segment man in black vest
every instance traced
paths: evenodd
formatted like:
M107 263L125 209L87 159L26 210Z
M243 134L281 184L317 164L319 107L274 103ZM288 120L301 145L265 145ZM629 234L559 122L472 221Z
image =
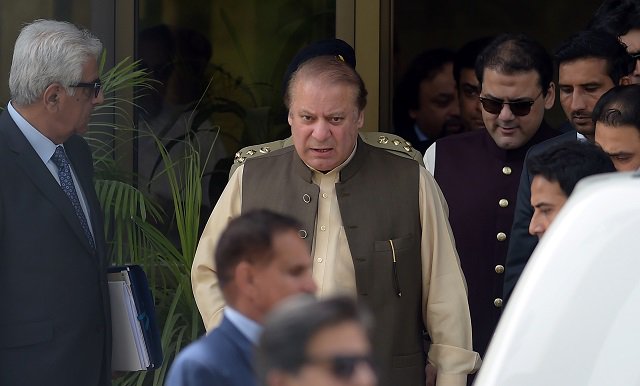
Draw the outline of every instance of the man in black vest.
M554 106L555 86L552 81L553 67L551 57L540 44L523 35L504 34L497 37L482 51L476 63L476 73L481 85L480 98L486 130L479 130L442 139L430 147L425 156L425 163L440 186L450 208L449 220L454 234L462 268L467 279L473 331L474 349L482 355L485 351L501 314L504 265L519 178L527 148L559 133L543 122L544 112Z
M561 44L555 54L555 60L558 66L559 81L558 86L561 104L572 130L531 148L525 159L541 152L554 144L567 141L585 140L594 141L594 126L591 115L598 99L616 84L629 82L626 76L633 70L634 62L616 38L605 33L587 30L580 32ZM513 224L505 268L504 299L508 300L513 289L537 243L538 239L527 232L534 211L530 204L532 175L525 170L521 175Z
M425 384L425 366L428 360L437 370L437 385L464 385L468 374L480 365L479 355L471 350L471 329L464 277L460 268L447 219L446 203L431 176L414 160L403 158L365 143L357 133L363 124L367 93L361 78L355 70L353 50L344 42L335 40L319 55L312 46L294 59L293 71L284 98L289 111L288 120L292 130L293 145L276 150L260 146L261 157L247 159L233 174L211 215L199 243L192 270L193 293L208 329L218 323L224 306L211 257L221 231L229 219L254 208L267 208L300 219L303 225L298 234L308 242L313 259L313 274L320 296L342 293L355 297L371 309L375 318L374 346L382 385L411 386ZM428 354L424 353L423 332L428 332L432 342Z

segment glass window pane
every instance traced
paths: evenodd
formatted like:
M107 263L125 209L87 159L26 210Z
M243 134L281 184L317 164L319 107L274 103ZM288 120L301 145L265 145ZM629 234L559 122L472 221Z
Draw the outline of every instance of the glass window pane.
M227 173L234 153L243 147L289 136L285 107L282 102L282 77L289 62L298 49L311 41L335 36L335 0L294 1L286 0L230 0L210 1L188 0L139 0L139 11L137 56L158 82L156 92L148 92L140 99L139 130L148 131L160 136L166 145L173 139L182 139L186 135L192 135L198 139L203 160L211 148L211 154L206 167L206 177L203 181L203 200L205 204L216 199L227 178ZM158 154L150 140L140 139L139 144L139 171L142 179L150 180L158 163ZM169 199L167 184L160 179L151 183L151 191L162 198ZM220 182L209 191L210 178L216 172L220 177ZM170 151L179 157L181 145L177 144Z

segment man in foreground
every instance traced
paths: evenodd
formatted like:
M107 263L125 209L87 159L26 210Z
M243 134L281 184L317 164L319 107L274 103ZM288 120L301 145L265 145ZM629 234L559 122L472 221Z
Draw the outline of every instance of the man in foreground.
M224 306L215 277L216 268L206 257L217 244L221 228L228 220L254 208L269 208L301 219L303 224L298 233L305 240L313 258L313 275L321 295L346 294L357 298L371 309L377 322L373 342L380 369L381 385L424 385L426 358L423 346L423 332L427 329L433 343L428 354L429 361L438 369L438 385L464 385L467 377L481 363L477 354L471 350L471 334L464 278L461 272L447 219L446 205L437 186L423 167L413 160L400 157L364 143L357 132L363 126L367 92L361 78L349 62L343 61L349 54L339 49L332 54L309 55L297 66L286 88L285 103L289 110L288 120L292 130L293 145L256 158L249 158L235 171L212 213L199 243L192 271L194 294L205 323L209 328L216 324Z
M290 295L301 293L313 294L317 289L311 275L311 259L306 246L297 233L301 225L293 219L263 210L247 213L231 221L220 237L215 254L218 280L227 306L221 324L210 333L187 347L179 353L169 372L166 386L224 385L229 386L251 386L257 384L253 366L253 351L259 337L265 317L277 304Z
M11 99L0 117L0 254L0 385L27 385L82 386L109 385L111 377L111 329L105 246L102 214L93 184L93 161L87 142L80 135L86 133L93 108L104 101L98 70L98 59L102 51L102 43L88 31L65 22L39 20L25 26L16 40L9 79Z

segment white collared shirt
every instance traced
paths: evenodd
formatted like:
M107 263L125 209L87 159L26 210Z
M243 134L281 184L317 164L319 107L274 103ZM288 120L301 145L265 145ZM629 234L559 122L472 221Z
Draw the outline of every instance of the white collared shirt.
M231 307L232 306L227 305L224 309L224 315L233 325L237 327L240 332L251 342L255 345L257 345L263 327L253 320L248 318L236 310Z

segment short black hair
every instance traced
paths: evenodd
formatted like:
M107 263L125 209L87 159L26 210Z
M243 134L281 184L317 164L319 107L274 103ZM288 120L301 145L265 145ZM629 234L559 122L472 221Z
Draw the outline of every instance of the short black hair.
M448 63L453 63L455 59L455 55L453 51L442 48L425 50L417 55L412 61L404 75L396 87L393 100L393 117L394 125L396 129L411 127L413 122L409 115L410 110L418 109L420 105L420 85L423 80L429 80L434 78L442 69Z
M531 156L527 162L528 171L533 177L540 175L550 181L556 181L568 198L574 189L576 184L583 178L591 175L611 172L615 172L616 170L609 156L599 147L587 141L578 141L572 140L557 144L536 155Z
M290 231L298 232L302 227L298 221L290 217L266 210L261 209L248 212L230 221L228 225L221 235L216 247L215 256L216 270L221 289L233 280L233 272L236 266L242 261L259 264L268 264L273 257L272 243L275 235Z
M588 25L588 29L601 30L617 37L624 35L633 29L640 28L640 2L637 0L605 0L596 11Z
M493 40L489 44L481 53L478 57L475 68L478 81L483 84L484 69L490 69L507 75L511 75L525 72L534 71L538 73L539 77L539 84L542 90L543 95L546 96L553 77L553 63L551 57L545 48L541 44L524 34L519 33L515 34L508 33L499 35Z
M488 36L469 41L460 48L455 55L455 59L453 69L454 77L457 85L459 83L461 71L464 69L470 69L475 70L475 64L478 56L483 50L494 38L493 36Z
M614 84L618 84L621 78L631 73L635 66L635 61L627 52L625 48L616 37L604 31L584 30L575 34L560 44L555 52L554 58L557 66L563 63L581 59L591 58L604 59L607 64L607 73Z
M268 316L258 345L256 359L258 376L262 384L266 386L266 379L269 372L273 370L279 370L289 374L297 374L307 360L307 350L309 342L322 330L346 322L352 321L360 324L369 336L372 325L372 318L368 311L359 306L353 298L343 295L317 300L312 295L302 294L287 300Z
M593 123L601 122L609 126L618 126L629 125L634 127L640 131L640 85L636 84L622 86L616 86L603 94L596 104L593 111L592 116Z

